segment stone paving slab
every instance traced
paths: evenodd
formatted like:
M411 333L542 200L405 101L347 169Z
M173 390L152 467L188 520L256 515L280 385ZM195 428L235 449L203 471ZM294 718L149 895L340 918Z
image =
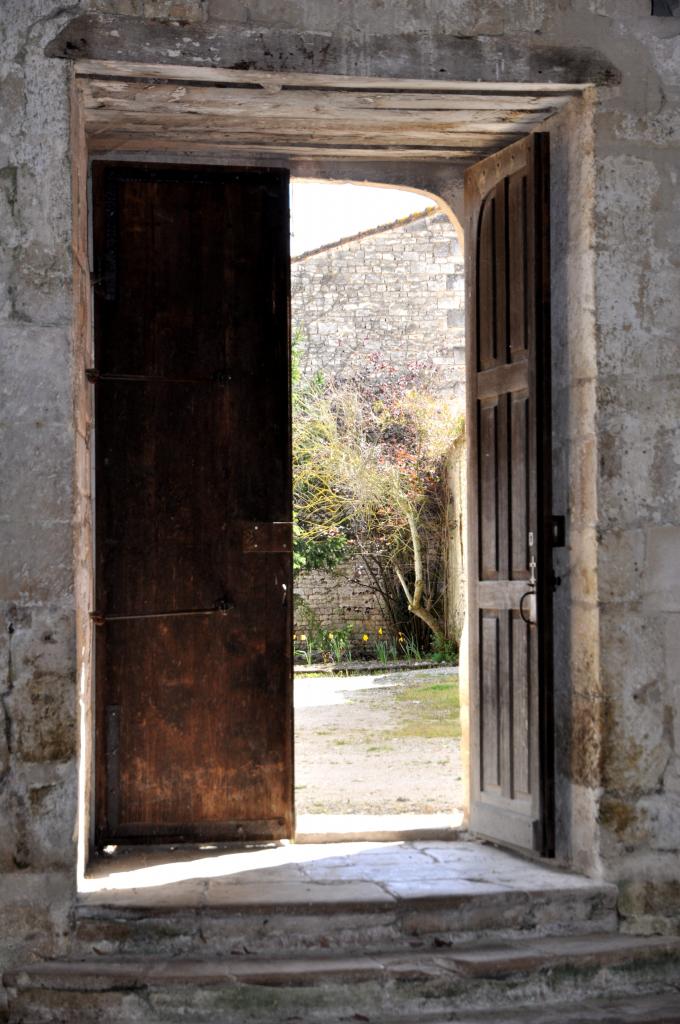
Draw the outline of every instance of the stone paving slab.
M230 881L210 880L207 884L207 904L214 907L223 906L234 909L240 906L255 906L290 907L296 905L322 905L332 911L338 907L363 905L376 906L393 905L396 901L394 895L386 891L384 887L369 881L360 881L332 879L327 882L272 882L260 884L257 880L249 883L235 883Z
M569 892L595 895L614 891L614 887L541 863L531 862L479 842L405 842L383 843L358 842L331 844L269 844L261 848L225 847L207 850L123 851L112 857L98 858L91 866L80 900L82 906L194 907L282 906L388 904L397 901L456 901L511 893L555 894Z
M396 898L410 902L435 901L440 904L467 900L471 897L503 895L518 890L494 882L476 881L460 878L453 880L449 878L423 878L403 881L387 881L384 887Z

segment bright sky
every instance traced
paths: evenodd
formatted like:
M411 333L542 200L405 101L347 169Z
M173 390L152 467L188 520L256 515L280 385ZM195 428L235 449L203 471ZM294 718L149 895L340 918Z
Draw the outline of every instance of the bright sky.
M434 205L432 200L418 193L382 187L356 185L349 183L293 181L291 185L291 254L295 256L328 243L395 220Z

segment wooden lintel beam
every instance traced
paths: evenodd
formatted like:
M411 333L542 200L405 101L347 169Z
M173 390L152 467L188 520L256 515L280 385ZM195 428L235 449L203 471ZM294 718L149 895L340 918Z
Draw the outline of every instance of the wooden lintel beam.
M179 22L90 12L71 19L46 48L46 56L63 59L214 68L268 75L293 69L296 73L347 76L363 81L356 71L360 67L368 79L379 79L384 69L389 69L389 77L400 83L419 77L434 83L456 81L494 83L497 88L499 77L508 83L548 83L564 86L617 85L622 74L603 54L586 46L554 47L521 30L506 36L460 36L444 33L381 36L379 48L370 36L357 38L271 26L263 46L262 32L216 22L189 25Z
M498 149L505 144L504 139L497 143L496 138L486 146L473 148L408 148L397 146L338 146L318 144L259 144L200 137L169 137L161 133L154 137L143 134L136 136L111 133L102 133L89 138L89 149L90 153L152 153L205 153L217 156L235 155L244 156L251 154L260 157L270 155L294 160L305 159L346 159L368 161L384 160L388 161L403 160L422 162L440 162L449 161L467 164Z

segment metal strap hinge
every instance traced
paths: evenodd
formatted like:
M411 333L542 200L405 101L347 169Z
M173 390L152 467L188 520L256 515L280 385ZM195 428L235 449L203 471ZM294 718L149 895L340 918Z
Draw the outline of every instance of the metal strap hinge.
M253 522L244 524L243 531L243 541L242 545L244 553L261 554L288 553L292 551L292 534L293 524L289 521L280 521L278 522Z
M151 375L102 373L95 368L86 368L84 374L90 383L96 384L102 382L170 383L183 384L213 384L219 386L225 386L233 380L231 374L225 371L217 371L209 377L181 377L177 378Z
M232 602L225 596L218 599L212 607L199 609L187 609L158 612L131 614L105 614L94 611L89 613L92 621L97 627L112 621L128 621L146 619L154 619L170 617L181 617L215 614L215 613L226 614L234 607Z

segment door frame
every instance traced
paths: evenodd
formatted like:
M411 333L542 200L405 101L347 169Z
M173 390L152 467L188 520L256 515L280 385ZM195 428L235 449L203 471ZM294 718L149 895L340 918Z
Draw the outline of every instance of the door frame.
M82 82L120 74L114 62L89 61L74 65L71 83L71 118L74 339L73 379L76 451L75 582L78 696L79 710L78 829L78 877L82 879L94 846L93 778L94 774L93 669L93 629L89 614L93 607L94 536L92 506L93 484L93 447L90 443L93 420L91 388L87 388L83 370L91 364L93 349L90 252L90 200L89 169L91 158L142 160L164 162L214 162L232 166L254 165L289 166L292 176L342 180L363 177L369 165L373 173L364 181L407 188L431 196L447 214L462 239L462 172L453 186L450 171L426 160L410 161L404 154L387 157L383 152L377 165L369 150L363 162L355 154L350 161L327 157L323 148L323 115L308 111L306 116L318 133L319 157L309 163L314 154L308 150L303 161L293 148L276 156L207 157L202 150L160 151L152 134L145 138L146 148L131 151L101 150L92 145L93 136ZM338 95L343 88L361 86L386 87L396 96L403 83L405 96L420 90L442 89L451 83L345 78L280 72L267 78L294 82L296 88L332 85ZM463 720L462 757L465 775L469 769L469 725L465 715L468 707L463 659L461 651L461 713ZM580 102L587 85L552 86L545 87L561 99L561 108ZM158 79L158 67L135 66L134 75L127 64L128 76ZM216 71L228 80L260 80L258 73ZM192 72L206 69L168 69L168 80L179 78L192 80ZM472 82L457 84L488 92L491 87ZM522 87L514 82L507 90L516 94ZM525 83L524 89L540 90L540 85ZM559 111L551 110L549 117L561 116ZM205 80L202 74L195 74L195 81ZM305 174L305 167L315 171L315 175Z

